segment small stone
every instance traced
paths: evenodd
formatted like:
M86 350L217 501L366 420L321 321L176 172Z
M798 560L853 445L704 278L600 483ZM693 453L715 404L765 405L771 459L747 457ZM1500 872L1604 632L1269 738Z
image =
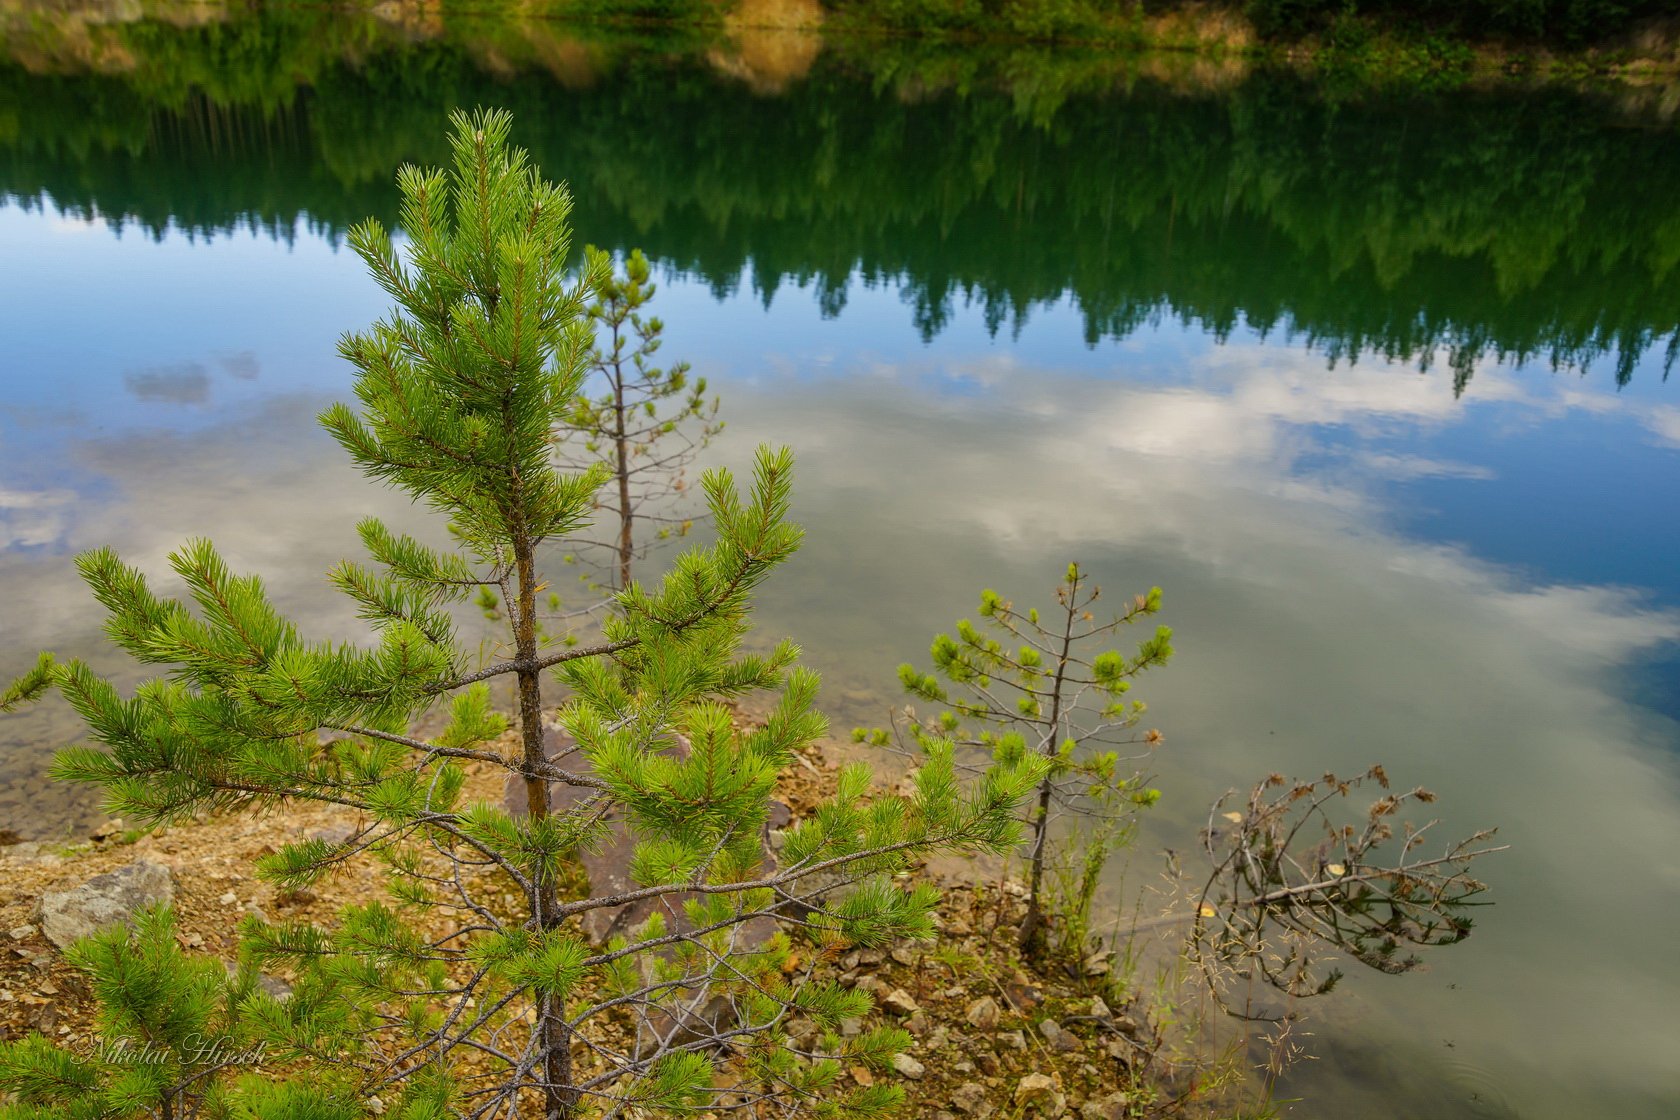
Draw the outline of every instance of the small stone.
M937 1050L942 1049L949 1043L949 1030L943 1026L936 1026L926 1040L925 1047L929 1050Z
M919 1007L913 998L903 988L895 988L881 1001L884 1008L888 1011L901 1016L909 1016L918 1011Z
M866 1087L872 1086L874 1082L874 1077L866 1067L861 1066L851 1067L849 1072L854 1081L860 1085Z
M1057 1089L1052 1077L1039 1073L1025 1075L1017 1084L1013 1099L1024 1107L1034 1108L1047 1117L1058 1117L1067 1110L1065 1095Z
M912 967L916 961L915 953L907 947L901 946L893 949L890 954L891 958L897 963L906 967Z
M859 963L860 955L856 950L845 954L840 959L840 966L842 971L849 972L857 968Z
M219 896L217 901L220 905L227 906L231 906L237 904L238 900L236 892L228 891Z
M1080 1049L1082 1045L1081 1039L1062 1029L1055 1020L1046 1018L1040 1025L1040 1031L1053 1049L1068 1052Z
M975 1082L966 1082L955 1089L951 1095L951 1104L958 1112L984 1120L995 1111L995 1107L987 1098L985 1087Z
M923 1064L907 1053L900 1053L894 1057L892 1064L895 1070L904 1077L911 1080L920 1080L926 1072Z
M911 1035L920 1037L928 1033L932 1026L931 1022L923 1011L918 1010L906 1020L904 1027Z
M19 941L27 940L32 937L37 933L37 927L31 924L25 924L13 928L8 931L8 935L11 939Z
M866 966L875 966L881 964L885 958L884 954L878 949L863 949L858 952L859 964Z
M981 1048L974 1053L974 1060L980 1070L988 1076L996 1075L1000 1068L1000 1062L995 1051L989 1048Z
M1084 974L1088 977L1095 977L1108 974L1112 970L1111 953L1097 953L1087 957L1083 963Z
M1101 996L1093 996L1089 1012L1092 1017L1100 1021L1112 1018L1112 1011Z
M1033 1104L1046 1097L1055 1090L1055 1084L1052 1078L1042 1073L1029 1073L1018 1081L1012 1098L1022 1104Z
M982 1030L990 1030L996 1027L1000 1017L1000 1010L996 1000L989 996L983 996L969 1004L964 1013L965 1020L971 1025Z
M121 833L124 829L123 823L120 818L110 818L95 826L89 834L92 839L99 840L104 840Z
M886 982L876 975L868 974L857 977L854 987L869 993L879 999L883 999L893 990Z
M370 1096L366 1103L367 1110L375 1115L382 1115L386 1109L386 1105L379 1096Z
M849 1038L856 1037L862 1033L862 1018L851 1017L840 1020L840 1032L843 1037Z
M1002 1032L998 1035L999 1040L1006 1048L1017 1051L1023 1051L1027 1049L1027 1044L1024 1033L1018 1029L1013 1031Z

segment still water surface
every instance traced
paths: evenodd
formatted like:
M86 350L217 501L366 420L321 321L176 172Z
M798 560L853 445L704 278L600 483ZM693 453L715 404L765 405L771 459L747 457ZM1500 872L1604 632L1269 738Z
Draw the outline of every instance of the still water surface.
M348 222L394 209L391 174L402 159L440 160L443 115L454 105L506 104L543 170L573 184L579 236L618 251L642 245L663 269L668 346L717 386L729 426L712 461L740 466L762 440L795 447L806 548L761 598L760 628L800 640L826 679L836 725L878 721L897 666L971 607L982 586L1042 602L1070 558L1118 593L1162 585L1180 655L1140 689L1168 740L1157 765L1164 800L1134 858L1135 882L1189 835L1209 799L1270 772L1356 771L1374 761L1443 795L1444 830L1498 824L1513 850L1485 867L1496 899L1472 938L1412 977L1356 976L1318 1013L1313 1053L1282 1088L1300 1117L1669 1117L1680 1113L1680 723L1680 387L1670 382L1680 324L1680 132L1638 100L1568 90L1499 88L1433 95L1319 89L1293 78L1112 59L919 55L797 43L701 53L573 37L562 29L353 26L309 13L268 20L10 27L0 71L0 255L0 675L18 671L45 645L124 676L67 561L105 542L155 573L182 539L208 534L314 632L355 632L320 578L369 511L415 526L419 515L357 477L312 419L349 384L334 341L382 313L386 301L340 244ZM0 719L0 825L56 836L95 808L45 783L44 761L76 728L60 707Z

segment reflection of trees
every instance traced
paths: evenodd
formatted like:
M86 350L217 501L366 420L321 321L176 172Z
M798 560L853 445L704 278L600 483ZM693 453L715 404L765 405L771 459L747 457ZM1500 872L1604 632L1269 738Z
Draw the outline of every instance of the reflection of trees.
M144 24L115 29L135 64L119 76L42 77L0 65L0 100L31 107L0 135L0 181L11 194L131 218L148 228L222 229L246 222L287 234L301 215L333 232L368 212L390 215L389 172L402 159L435 159L436 124L453 105L505 104L545 170L572 179L582 225L603 245L643 244L651 255L727 289L749 264L765 298L788 279L814 286L825 308L839 308L854 275L899 281L921 330L937 333L959 301L976 301L994 327L1020 323L1033 307L1072 292L1091 338L1121 336L1161 314L1196 321L1220 336L1243 324L1306 339L1336 360L1378 355L1449 366L1461 386L1479 356L1541 357L1569 366L1612 355L1621 379L1656 345L1673 361L1680 296L1680 154L1672 129L1611 128L1591 103L1568 92L1405 94L1335 101L1289 79L1235 76L1221 92L1185 94L1142 79L1126 90L1013 59L1006 84L904 63L825 64L775 99L716 77L695 57L594 47L590 84L519 71L521 38L419 41L301 15L183 29Z

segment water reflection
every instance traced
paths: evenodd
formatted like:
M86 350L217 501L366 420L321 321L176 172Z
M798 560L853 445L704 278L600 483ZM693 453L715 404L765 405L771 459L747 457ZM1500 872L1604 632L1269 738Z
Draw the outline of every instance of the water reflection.
M443 23L397 27L301 8L259 19L230 18L177 29L146 22L99 24L92 40L41 41L51 20L14 32L0 79L5 102L30 106L0 140L0 191L159 232L172 225L206 235L247 227L290 239L302 220L332 236L370 212L391 218L390 173L402 159L439 160L442 116L454 105L504 104L543 167L570 180L596 241L637 245L725 291L748 266L765 301L787 280L815 283L826 311L839 312L860 277L894 282L922 334L936 335L964 300L980 304L991 327L1015 326L1071 293L1087 339L1122 337L1167 314L1221 337L1244 325L1350 360L1376 355L1445 366L1461 390L1484 355L1579 365L1607 357L1621 380L1653 349L1672 368L1680 303L1680 145L1663 115L1560 88L1371 94L1328 93L1285 74L1220 74L1077 54L943 55L836 42L769 86L735 78L742 54L635 50L545 24Z
M755 62L569 36L553 28L367 24L291 10L274 18L10 27L0 104L32 106L0 127L0 242L28 266L0 275L6 359L0 406L0 674L47 645L119 672L67 557L106 542L154 573L183 538L209 534L314 635L358 632L320 578L368 511L423 532L424 520L395 495L362 485L312 419L347 384L332 343L380 313L384 298L335 247L348 220L391 209L390 172L401 158L436 158L447 105L507 103L545 169L573 180L582 235L615 248L641 243L674 274L660 299L672 350L719 386L729 426L715 458L737 464L764 438L796 447L807 548L763 597L763 632L800 638L825 674L837 723L876 722L897 662L913 658L987 586L1040 598L1072 557L1117 591L1163 584L1181 655L1144 690L1170 742L1160 761L1163 802L1139 855L1181 840L1210 796L1270 770L1353 770L1374 761L1444 793L1452 830L1498 823L1515 849L1489 869L1498 902L1477 935L1419 978L1362 977L1320 1012L1317 1062L1300 1070L1298 1116L1671 1116L1680 970L1665 942L1680 920L1680 728L1634 686L1679 639L1680 407L1666 381L1680 314L1680 149L1660 119L1559 90L1335 98L1290 79L1230 71L1188 78L1143 62L850 54L844 44ZM0 723L0 814L46 833L76 818L39 774L46 749L75 733L64 710L44 707Z
M1370 426L1404 438L1463 415L1446 385L1373 369L1327 371L1308 354L1235 342L1192 364L1172 386L1139 385L1130 359L1123 382L995 359L956 358L945 368L844 367L832 382L790 384L737 403L736 433L776 425L802 449L802 515L814 536L798 573L771 590L765 625L790 630L826 655L885 664L920 655L926 636L972 606L972 589L995 585L1024 602L1053 583L1057 560L1071 556L1123 588L1164 583L1180 656L1143 690L1171 743L1160 759L1160 783L1171 793L1149 841L1180 846L1208 799L1274 768L1308 774L1377 762L1448 794L1446 829L1498 822L1515 850L1489 867L1499 901L1471 942L1436 957L1437 970L1417 978L1358 977L1316 1029L1343 1044L1334 1061L1357 1071L1352 1051L1376 1045L1414 1090L1396 1099L1394 1079L1323 1080L1316 1066L1299 1074L1313 1115L1491 1115L1471 1105L1503 1097L1517 1116L1656 1115L1655 1102L1673 1102L1671 1010L1680 982L1663 949L1680 914L1680 820L1673 766L1659 755L1680 742L1680 727L1619 697L1617 672L1680 634L1680 614L1632 590L1534 583L1455 547L1396 534L1366 469L1309 469L1319 424ZM1547 378L1482 370L1514 426L1591 423L1603 411L1571 412ZM986 383L983 402L954 403L947 385L965 373ZM1453 1071L1479 1068L1480 1084Z

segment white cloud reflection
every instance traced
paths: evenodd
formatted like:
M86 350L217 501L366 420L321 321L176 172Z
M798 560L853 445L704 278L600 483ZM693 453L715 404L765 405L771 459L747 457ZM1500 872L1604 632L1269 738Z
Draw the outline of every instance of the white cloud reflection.
M1680 971L1667 942L1680 923L1680 798L1674 775L1680 733L1672 721L1627 702L1624 674L1654 648L1680 639L1680 614L1655 607L1636 589L1542 584L1456 548L1411 538L1394 528L1378 480L1454 476L1474 486L1489 468L1398 456L1333 454L1320 437L1326 428L1413 435L1459 423L1469 410L1496 407L1508 423L1538 422L1577 409L1638 416L1633 404L1492 367L1477 372L1472 400L1454 401L1449 380L1376 364L1326 370L1322 359L1296 350L1234 345L1218 349L1167 385L1060 373L985 358L965 373L924 361L867 377L777 385L775 395L729 400L732 454L769 432L801 451L800 512L813 536L791 579L770 592L767 627L832 650L841 672L872 673L885 687L896 662L924 655L928 638L967 611L984 585L1026 602L1045 601L1061 564L1076 558L1117 593L1162 584L1181 656L1139 687L1171 744L1160 765L1169 802L1158 823L1168 830L1191 828L1210 797L1278 768L1308 774L1384 761L1398 780L1436 787L1452 829L1498 824L1515 849L1487 866L1497 902L1476 939L1438 957L1436 973L1390 984L1363 977L1326 1022L1422 1066L1419 1082L1436 1079L1441 1036L1524 1117L1612 1114L1616 1103L1671 1099ZM942 387L967 375L987 391L955 401ZM1349 1089L1347 1108L1386 1107Z

